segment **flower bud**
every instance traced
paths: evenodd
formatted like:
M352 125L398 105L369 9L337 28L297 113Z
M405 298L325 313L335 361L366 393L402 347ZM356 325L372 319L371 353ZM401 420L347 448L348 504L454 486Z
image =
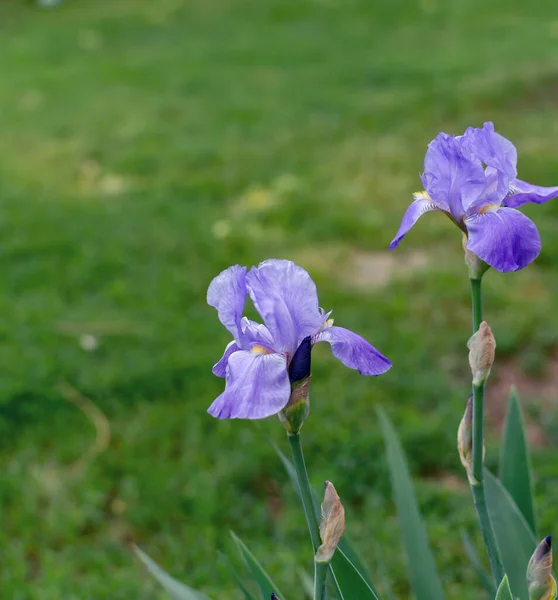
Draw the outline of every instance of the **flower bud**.
M471 395L468 400L465 412L458 429L457 442L458 451L462 464L466 470L468 479L470 484L474 485L476 481L473 475L473 463L472 440L472 427L473 405L473 396Z
M552 557L551 536L547 536L539 544L535 550L529 562L527 570L527 579L529 594L529 600L554 600L557 595L557 589L556 582L552 574Z
M465 262L468 268L470 279L481 279L484 273L491 267L467 248L468 238L466 234L464 234L462 240Z
M289 365L289 378L292 383L300 382L310 376L311 372L311 360L312 340L311 336L308 336L303 339L293 356Z
M473 396L471 395L468 399L465 412L458 429L457 442L458 451L460 458L462 464L465 468L470 485L479 485L473 474ZM483 459L484 461L485 449L483 442Z
M322 562L326 563L330 561L345 530L345 515L343 506L337 493L332 483L326 480L325 485L324 501L321 506L320 533L322 544L318 549L315 556L316 562Z
M490 328L484 320L478 330L469 340L467 344L469 351L469 361L473 377L473 385L478 386L482 385L488 377L494 361L496 344L495 339Z
M311 359L312 341L310 335L302 341L291 360L289 367L289 376L291 383L291 393L287 405L277 414L287 432L292 435L298 433L309 413L309 387L311 376Z

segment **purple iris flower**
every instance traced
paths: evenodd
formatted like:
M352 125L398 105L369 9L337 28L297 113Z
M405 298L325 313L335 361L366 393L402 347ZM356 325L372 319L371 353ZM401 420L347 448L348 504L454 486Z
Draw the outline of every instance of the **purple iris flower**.
M258 419L277 414L287 405L291 392L291 383L310 376L310 354L312 345L321 341L330 342L333 353L342 363L364 375L379 375L391 368L391 363L363 338L344 328L333 326L333 320L319 307L316 286L306 271L290 261L270 259L251 269L237 265L229 267L213 280L208 288L207 303L217 309L220 320L233 336L222 357L213 368L214 375L226 378L225 390L211 405L208 412L216 418L239 418ZM247 292L263 321L263 325L250 320L243 315Z
M414 194L414 199L404 216L396 236L389 246L394 249L423 213L436 210L446 213L468 236L467 249L497 270L504 272L514 271L524 268L538 256L541 248L539 233L534 223L515 208L529 202L540 204L558 196L558 187L543 187L531 185L517 178L517 151L513 144L495 131L492 123L488 122L481 128L468 128L463 136L451 136L442 132L429 144L425 159L425 172L421 177L425 191Z

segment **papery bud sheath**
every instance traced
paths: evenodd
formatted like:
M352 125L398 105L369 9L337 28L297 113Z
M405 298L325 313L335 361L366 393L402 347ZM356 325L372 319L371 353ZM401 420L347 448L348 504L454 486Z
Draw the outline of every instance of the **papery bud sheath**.
M332 483L326 480L325 485L324 501L321 506L320 535L322 542L316 553L315 558L316 562L328 562L330 561L346 528L344 508L336 491Z
M484 384L488 377L492 366L494 362L496 343L490 327L484 320L478 330L470 339L467 345L469 349L469 361L473 379L473 385L478 386Z

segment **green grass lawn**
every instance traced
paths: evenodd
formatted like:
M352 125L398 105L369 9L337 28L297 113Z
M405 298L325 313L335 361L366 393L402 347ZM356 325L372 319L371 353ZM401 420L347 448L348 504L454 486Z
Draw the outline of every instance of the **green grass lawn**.
M518 146L520 178L542 185L558 184L558 24L554 2L514 0L208 0L69 0L49 11L20 0L0 2L0 532L2 597L18 600L152 599L165 597L136 564L126 544L131 538L175 575L214 598L241 598L217 552L232 552L229 529L239 534L292 598L301 598L300 571L312 568L303 515L269 440L287 448L278 420L219 422L205 412L224 384L210 373L229 337L204 299L210 279L232 263L255 264L268 257L288 257L308 269L318 285L322 307L335 310L336 323L357 330L393 360L393 370L372 381L342 367L324 346L315 348L311 417L303 431L312 483L332 480L345 504L350 534L384 591L381 574L384 569L398 598L409 594L375 407L381 403L395 422L409 457L448 598L478 599L480 586L461 549L459 527L476 532L472 502L455 450L455 434L470 389L465 344L470 333L467 273L462 261L459 232L440 214L427 215L393 255L386 248L419 181L426 144L441 130L456 133L489 119ZM538 262L519 274L486 275L486 314L498 340L498 359L489 396L488 464L497 464L498 425L508 377L518 381L538 444L533 457L543 534L558 522L556 372L558 341L558 202L525 209L540 228L544 247ZM93 421L111 432L109 446L96 445ZM67 386L79 391L90 402L76 401ZM87 335L95 336L99 347L87 351Z

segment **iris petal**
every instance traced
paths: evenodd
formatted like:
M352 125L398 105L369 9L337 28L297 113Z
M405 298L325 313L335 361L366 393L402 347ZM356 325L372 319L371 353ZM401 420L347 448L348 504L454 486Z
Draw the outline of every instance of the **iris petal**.
M213 367L212 370L213 374L219 377L224 378L226 375L226 369L229 357L231 356L231 354L239 350L239 348L235 341L231 341L226 347L222 357Z
M509 188L510 196L505 199L504 204L509 207L518 207L529 202L540 204L544 203L549 200L558 197L558 187L545 187L532 185L524 181L515 178L511 183Z
M207 303L217 309L219 320L229 331L238 342L241 334L240 325L246 297L246 287L245 283L246 275L246 268L239 265L234 265L225 270L212 280L209 286L207 294Z
M464 148L473 154L480 160L488 166L493 168L502 173L511 181L517 176L517 150L513 143L503 136L495 132L494 125L490 122L485 122L482 128L470 128L466 131L463 144Z
M224 392L213 402L208 411L212 416L222 419L235 418L258 419L267 417L276 414L287 404L290 394L290 386L286 358L278 354L264 354L247 351L238 351L231 354L229 358L226 372L226 387Z
M246 277L247 290L256 308L273 338L275 350L292 356L303 339L309 335L314 335L321 327L325 316L319 310L316 286L306 271L292 262L285 260L270 259L251 269Z
M444 209L434 202L429 198L418 198L411 203L404 215L398 231L395 237L390 244L389 248L391 250L395 249L403 238L409 231L423 214L427 212ZM449 211L449 208L445 208Z
M505 272L515 271L523 268L532 262L540 253L541 245L539 233L534 223L527 217L515 209L501 207L497 211L478 214L467 218L468 240L467 248L476 255L498 271Z
M465 155L462 148L462 138L458 139L441 132L429 145L425 157L425 170L422 180L431 198L439 205L447 205L455 220L459 222L465 213L465 209L479 197L485 187L485 177L484 170L480 161L469 155Z
M331 326L318 334L314 339L315 343L323 341L330 343L333 355L343 363L347 367L358 370L361 375L376 376L384 373L392 366L390 361L377 350L362 337L347 329L335 326Z
M471 213L474 207L479 205L483 202L500 204L508 193L510 182L517 176L517 151L513 143L501 135L495 132L492 122L485 122L482 128L469 128L463 137L463 149L484 163L487 167L485 172L487 184L479 200L473 202L465 207Z

